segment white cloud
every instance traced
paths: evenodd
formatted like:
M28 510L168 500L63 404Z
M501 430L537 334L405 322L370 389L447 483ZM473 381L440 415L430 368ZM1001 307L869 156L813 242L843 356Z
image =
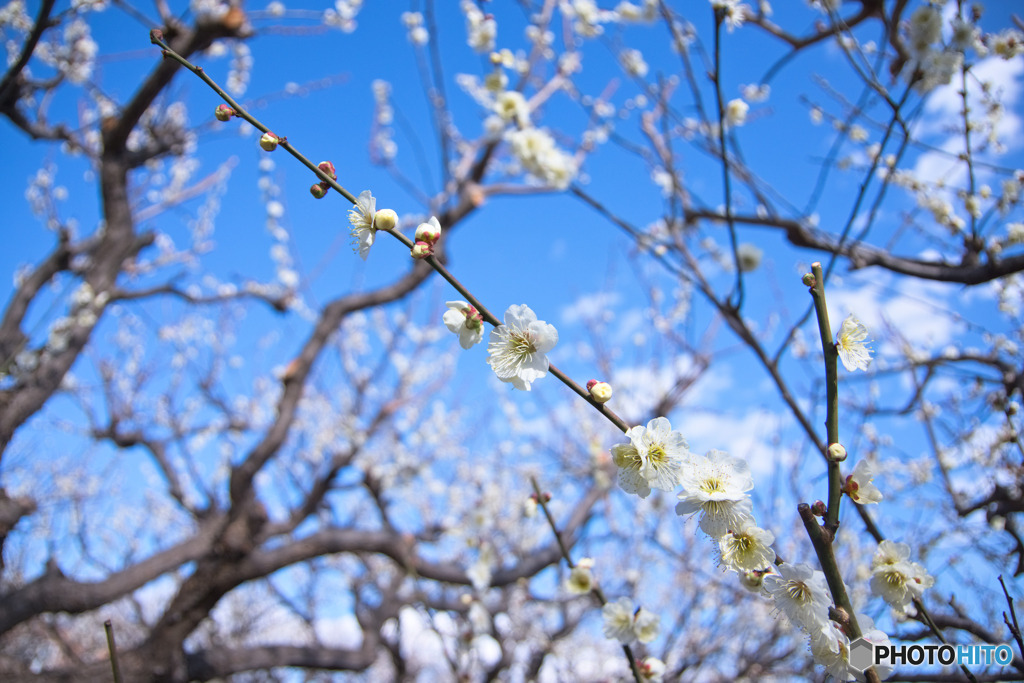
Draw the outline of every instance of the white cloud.
M572 324L589 321L600 321L610 312L612 308L620 303L622 297L616 292L596 292L582 295L564 307L561 312L561 319L567 324Z
M895 277L872 268L871 281L858 285L851 280L846 287L832 289L827 296L833 332L837 331L840 323L849 314L856 315L868 328L875 342L876 353L899 355L900 350L888 336L886 330L891 329L918 349L939 349L953 341L954 334L958 332L952 311L958 310L958 288L951 284L900 277L897 288L888 286L895 281Z
M954 156L963 151L963 134L952 133L951 129L962 125L962 98L959 92L962 85L957 77L952 83L935 89L926 100L922 117L915 128L915 135L943 151L930 151L918 156L913 169L914 176L928 183L942 178L950 185L963 185L966 169ZM991 57L978 62L971 70L972 77L968 81L969 99L974 116L983 116L986 109L980 99L981 83L990 83L1003 105L1003 115L996 127L998 138L1009 152L1021 148L1021 132L1024 126L1020 113L1020 101L1024 92L1024 59L1004 60L998 57Z

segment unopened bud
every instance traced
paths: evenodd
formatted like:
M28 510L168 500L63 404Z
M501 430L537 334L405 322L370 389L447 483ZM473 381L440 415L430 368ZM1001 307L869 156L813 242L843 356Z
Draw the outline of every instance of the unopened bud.
M469 306L464 312L466 317L466 321L465 325L467 329L474 330L482 329L483 325L483 315L473 306Z
M815 278L813 273L805 273L802 278L802 283L809 287L813 287L815 283Z
M221 25L230 32L236 32L244 25L246 18L244 11L237 6L232 6L221 18Z
M750 570L752 571L740 572L739 575L740 583L748 590L757 594L762 590L765 576L770 573L769 571L757 570Z
M827 452L827 457L830 462L841 462L845 460L847 456L847 452L844 446L838 443L834 443L829 445Z
M236 113L228 104L219 104L215 110L215 118L219 121L225 122L231 119Z
M613 392L612 388L609 383L594 380L590 380L587 385L588 390L592 398L599 403L605 403L611 399Z
M375 212L374 227L379 230L390 231L397 225L398 219L397 213L391 209L382 209Z
M333 180L337 179L336 171L335 167L332 162L328 161L323 161L318 164L318 168L326 175Z
M433 246L423 241L417 241L411 251L411 256L415 259L423 259L433 254Z
M820 500L816 500L811 507L811 511L813 515L817 516L822 517L826 514L827 510L826 506L824 502Z
M269 152L275 150L279 143L279 138L274 133L267 131L260 139L259 143L262 149Z
M319 184L313 184L310 188L310 193L317 199L321 199L326 196L328 192L328 188L323 185L318 183Z
M415 234L415 240L418 242L422 241L432 246L439 238L441 234L441 227L436 217L432 216L428 222L422 223L417 227Z
M524 516L528 517L532 517L536 516L538 504L535 495L529 496L524 503Z

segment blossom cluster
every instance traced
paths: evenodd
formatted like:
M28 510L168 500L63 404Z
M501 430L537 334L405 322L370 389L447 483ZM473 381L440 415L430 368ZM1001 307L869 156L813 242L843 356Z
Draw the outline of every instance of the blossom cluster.
M965 54L969 49L982 58L991 52L1003 59L1009 60L1024 52L1024 34L1015 29L1006 29L997 34L984 34L975 24L978 16L973 13L968 19L954 14L948 27L944 26L942 3L927 3L915 10L907 24L906 44L911 57L904 69L904 77L920 92L927 92L940 85L949 84L955 74L959 73L963 67ZM949 38L944 40L944 32Z
M756 525L750 494L754 482L746 461L715 449L702 456L691 452L684 437L662 416L627 431L628 443L611 446L612 459L619 469L619 487L645 498L654 489L669 491L681 486L676 510L679 515L699 517L699 528L717 543L721 565L738 574L743 586L755 591L762 591L772 598L776 608L807 634L814 659L839 681L858 674L848 667L850 640L842 626L829 618L832 599L824 574L806 564L780 563L777 567L773 533ZM872 588L892 605L902 607L932 584L923 567L906 562L908 548L876 558ZM877 503L883 497L872 482L873 470L866 459L847 477L843 491L860 504ZM863 327L853 319L840 336L841 353L850 355L851 363L866 365L867 352L861 348L866 337ZM625 612L628 600L622 599L613 606L604 606L605 634L620 639L628 635L629 622ZM888 643L887 637L866 616L858 615L863 637L876 644ZM836 462L845 458L845 448L833 443L828 456Z

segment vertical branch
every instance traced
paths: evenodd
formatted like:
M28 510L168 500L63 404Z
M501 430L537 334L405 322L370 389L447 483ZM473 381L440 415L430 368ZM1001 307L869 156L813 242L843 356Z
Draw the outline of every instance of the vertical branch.
M820 261L812 264L813 281L810 291L814 302L825 366L826 394L826 450L833 444L839 443L838 417L838 376L837 367L838 355L831 332L825 295L823 271ZM839 508L842 492L841 474L839 464L826 455L828 474L828 501L825 525L833 534L839 523Z
M735 222L733 217L731 197L731 178L729 158L726 143L726 115L721 84L721 29L726 9L717 6L714 10L715 23L714 38L714 80L718 118L718 135L722 169L725 215L729 233L733 262L736 273L735 298L729 303L737 311L742 308L744 298L743 275L740 264Z
M978 238L978 221L975 215L976 209L972 206L977 203L976 190L976 182L972 155L970 130L972 123L970 119L970 111L968 99L968 66L965 61L961 66L961 88L959 92L962 103L962 117L964 129L964 163L967 171L968 181L967 195L965 197L965 207L970 217L971 231L971 244L966 246L968 251L972 251L977 248Z

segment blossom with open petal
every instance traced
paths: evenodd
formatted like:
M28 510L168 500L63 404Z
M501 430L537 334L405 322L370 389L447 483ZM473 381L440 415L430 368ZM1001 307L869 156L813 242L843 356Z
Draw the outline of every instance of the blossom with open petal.
M656 614L640 606L635 613L633 619L633 630L637 640L642 643L650 643L656 638L660 629L660 617Z
M584 566L582 563L572 569L568 578L565 583L567 590L571 593L577 595L588 594L593 590L595 583L593 574L589 566Z
M357 244L357 249L361 258L365 260L371 247L374 242L376 230L374 223L376 212L376 200L369 190L365 190L358 196L354 208L349 211L349 221L352 225L351 233Z
M847 477L843 490L853 501L863 504L877 503L882 500L883 496L879 489L872 483L874 472L868 460L861 460L855 467L853 473Z
M624 644L628 644L634 639L633 624L633 604L628 597L623 596L616 601L607 603L602 607L603 625L603 634L608 638L613 638Z
M488 362L501 381L512 383L516 388L529 391L532 382L546 375L550 363L545 354L554 347L558 340L558 334L554 326L537 319L536 315L526 304L509 306L504 316L504 324L491 330L488 348Z
M753 488L753 480L747 463L741 458L731 456L722 451L712 450L705 456L692 455L684 464L680 482L684 491L679 495L676 511L680 516L702 512L699 527L712 538L717 539L732 530L738 530L753 522L752 503L747 492Z
M615 464L619 467L619 485L626 491L645 498L653 488L668 491L674 489L679 483L684 460L691 456L687 442L680 433L671 429L670 421L663 417L658 417L648 423L647 427L634 426L625 434L631 441L627 444L616 444L611 450Z
M795 624L811 634L819 634L827 628L829 623L828 610L831 600L824 574L820 571L813 570L809 565L785 563L777 567L779 573L766 576L764 580L764 588L774 598L776 606Z
M920 599L924 590L934 585L934 579L922 565L909 560L910 548L908 544L885 540L880 543L872 560L872 577L870 583L873 592L879 595L896 610L906 611L913 599Z
M836 347L839 357L845 367L849 371L858 370L866 370L871 360L871 349L867 344L868 333L866 328L855 316L850 315L843 322L837 338Z
M606 637L615 639L624 644L637 640L643 643L649 643L657 637L660 626L660 617L642 607L634 610L632 601L627 597L620 597L617 601L606 603L602 609L602 614L604 622L603 632Z
M774 540L774 536L770 531L762 529L751 523L739 529L723 535L718 540L721 553L721 560L724 565L741 572L759 570L769 567L774 561L776 556L774 550L770 547Z
M443 322L450 331L459 335L460 344L465 350L482 341L483 327L483 317L475 307L464 301L450 301L445 303L448 309L443 316Z

